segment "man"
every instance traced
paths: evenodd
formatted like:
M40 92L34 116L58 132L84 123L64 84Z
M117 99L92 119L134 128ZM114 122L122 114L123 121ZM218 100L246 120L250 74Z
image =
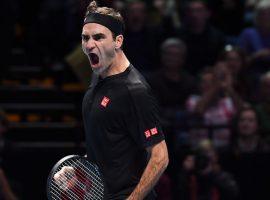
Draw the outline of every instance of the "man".
M198 75L204 68L210 65L213 65L217 57L218 52L220 52L224 47L225 41L225 37L223 33L216 29L209 23L210 13L208 5L205 1L201 0L188 0L190 1L185 1L183 13L183 25L178 29L177 29L173 35L174 37L178 37L184 41L187 47L187 51L186 64L185 69L190 73L194 75Z
M92 83L85 95L83 102L83 117L86 135L87 153L87 158L98 164L104 177L107 191L106 199L127 199L131 200L148 199L154 199L155 195L152 189L167 166L168 164L168 154L157 112L157 104L151 93L149 86L138 72L129 62L121 48L123 43L123 20L120 14L110 8L102 7L97 7L96 2L92 1L88 7L82 31L82 47L90 62L93 73Z
M127 2L125 12L125 44L122 48L129 59L136 67L138 71L144 74L153 71L157 67L157 63L158 59L156 59L158 54L158 42L161 36L161 27L157 26L149 26L147 19L149 16L149 10L146 2L141 0L134 0ZM140 47L143 43L143 48ZM140 51L137 50L140 49Z

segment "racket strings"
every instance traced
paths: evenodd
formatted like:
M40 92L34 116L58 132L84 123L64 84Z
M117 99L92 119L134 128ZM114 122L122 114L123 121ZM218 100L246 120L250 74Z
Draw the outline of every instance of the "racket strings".
M78 183L76 183L76 186L80 186L79 188L72 187L74 191L78 192L78 193L82 193L79 191L84 190L84 188L82 188L82 186L80 186L80 182L79 182L79 185L78 185ZM77 177L83 181L84 181L83 179L85 179L85 177ZM77 176L81 176L81 173L78 173L76 174ZM68 178L72 178L72 175L67 175L67 176L70 176ZM95 191L94 191L95 195L100 195L98 193L95 193ZM69 166L71 163L69 163ZM84 171L84 173L87 173ZM93 192L93 190L92 191ZM91 191L90 192L91 192Z
M95 193L95 190L94 192L95 194L93 195L97 195L97 198L92 198L94 197L90 194L91 192L90 190L90 193L87 193L87 197L86 198L80 197L85 195L84 189L81 183L75 183L77 184L72 186L72 190L66 190L67 194L71 195L73 198L71 199L89 199L88 197L90 196L90 199L102 199L103 198L99 195L103 195L101 194ZM65 177L72 178L74 175L75 174L69 175L67 173ZM82 178L78 177L81 179L85 179L83 176ZM63 180L61 181L63 182L67 180L65 179ZM57 190L57 186L55 184L55 186ZM76 194L72 194L75 192L76 192ZM79 198L74 198L74 197L78 197ZM77 174L77 176L79 175L81 174ZM93 193L93 190L92 191Z
M59 186L55 183L53 183L52 186L52 193L55 195L52 195L59 198L57 199L62 199L66 200L69 196L73 198L70 199L85 199L84 196L83 187L78 184L73 185L72 188L73 189L69 189L67 185L65 188L59 189ZM72 176L69 176L67 174L64 176L68 176L69 177L67 178L72 178ZM66 179L60 178L64 180L62 182L66 181Z
M93 187L93 192L100 192L100 194L103 194L104 192L104 188L102 184L101 184L102 182L101 178L94 173L93 171L94 169L97 173L97 171L95 166L91 165L87 168L84 163L78 162L79 166L78 167L85 173L87 177L83 179L87 179L84 181L91 180L91 187L92 185L91 190ZM91 166L93 170L90 170L90 168ZM94 185L95 187L92 186Z
M52 179L51 187L52 199L58 200L85 200L83 199L90 200L98 200L103 199L104 193L104 187L102 183L99 172L96 166L82 159L82 160L75 159L70 159L61 164L58 168L56 173L60 171L64 167L68 166L73 168L74 170L66 172L65 175L60 176L57 180L58 184L57 185L56 180Z
M87 177L81 177L85 180L83 181L91 180L91 187L89 192L92 192L98 195L102 196L104 192L104 188L102 184L101 183L102 181L100 177L98 176L93 172L94 170L97 171L95 166L91 165L87 167L83 163L79 162L78 162L74 165L83 171ZM79 175L80 176L81 176L80 172ZM80 165L75 165L78 164ZM90 170L91 169L93 170ZM96 187L93 187L94 186Z

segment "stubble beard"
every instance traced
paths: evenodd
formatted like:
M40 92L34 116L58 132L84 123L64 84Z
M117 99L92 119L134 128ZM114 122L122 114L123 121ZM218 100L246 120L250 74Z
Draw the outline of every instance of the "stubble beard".
M103 66L101 67L95 68L91 67L93 71L96 75L100 75L104 73L109 67L110 66Z
M106 74L106 73L110 68L112 64L113 63L111 63L115 55L111 52L109 50L106 54L106 56L107 62L103 63L105 65L95 68L92 67L93 72L97 75L99 75ZM101 63L101 60L100 61Z

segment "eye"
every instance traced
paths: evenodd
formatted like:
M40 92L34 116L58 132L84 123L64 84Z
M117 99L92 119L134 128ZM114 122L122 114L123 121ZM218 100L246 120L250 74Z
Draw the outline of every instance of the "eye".
M87 35L82 34L82 36L81 36L83 41L86 42L88 41L90 37Z
M97 41L102 39L106 37L102 34L95 34L97 35L93 35L93 39Z

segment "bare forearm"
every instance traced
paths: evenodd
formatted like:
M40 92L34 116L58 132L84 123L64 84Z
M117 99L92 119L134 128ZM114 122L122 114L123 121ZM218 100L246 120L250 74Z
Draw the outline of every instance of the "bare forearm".
M128 200L142 200L151 190L155 185L166 168L168 164L168 159L167 150L166 152L162 152L165 155L160 155L161 151L159 154L152 155L150 159L146 168L138 184L135 189L129 197Z

